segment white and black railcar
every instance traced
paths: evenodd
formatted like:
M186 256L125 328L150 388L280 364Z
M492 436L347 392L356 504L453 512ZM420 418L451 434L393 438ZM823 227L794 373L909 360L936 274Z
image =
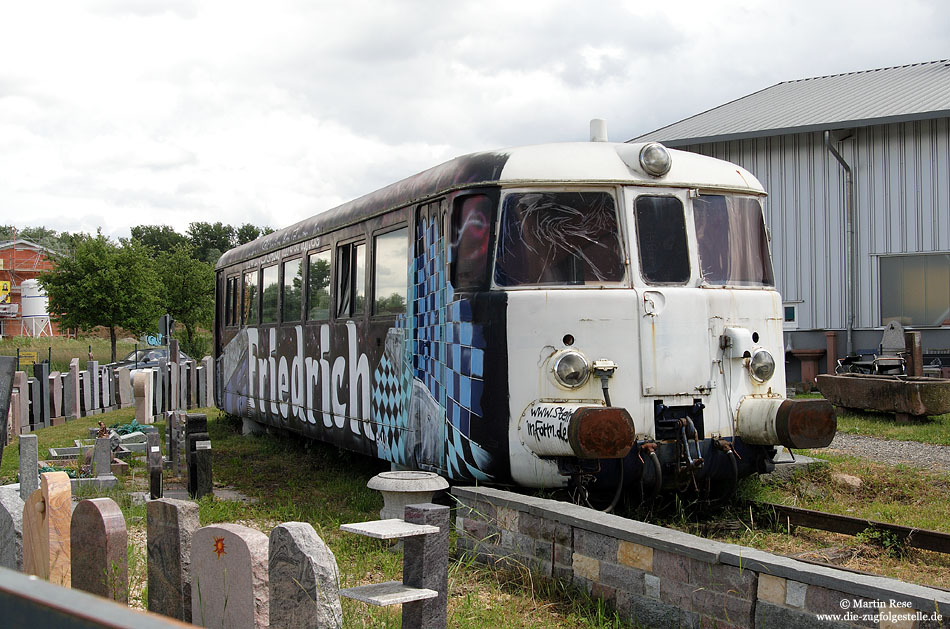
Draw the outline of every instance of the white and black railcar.
M218 262L215 338L216 402L226 412L390 461L396 466L435 471L453 480L541 487L597 482L610 487L638 481L652 490L729 484L742 475L769 469L775 446L823 447L835 433L834 410L824 401L785 400L781 297L775 289L761 202L766 193L752 174L731 163L650 144L593 142L531 146L463 156L225 253Z

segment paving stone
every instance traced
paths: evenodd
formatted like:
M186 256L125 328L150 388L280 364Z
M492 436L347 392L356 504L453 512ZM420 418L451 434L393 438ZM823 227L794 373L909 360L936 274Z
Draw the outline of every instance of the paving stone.
M192 502L167 498L149 501L146 506L147 518L148 610L187 622L191 622L192 603L191 598L191 575L190 560L192 540L200 525L198 505Z
M191 551L192 585L192 623L207 627L267 627L269 622L268 573L268 537L262 533L250 528L234 524L219 524L200 528L194 534Z
M128 536L124 517L118 505L110 497L81 500L73 513L70 527L71 535L71 570L73 587L124 603L128 601Z
M0 487L0 566L13 570L22 571L23 561L22 535L23 529L22 525L23 517L24 502L20 497L18 491L11 488Z
M65 472L48 472L41 475L40 488L32 492L25 502L23 513L23 571L66 587L70 587L70 521L72 512L70 479Z
M342 627L342 611L339 598L339 578L337 564L333 554L309 523L289 522L278 526L270 533L268 567L270 611L269 620L271 629L305 627Z
M38 463L38 439L36 434L28 434L26 435L21 435L19 439L19 475L20 495L21 499L25 501L35 490L39 488Z

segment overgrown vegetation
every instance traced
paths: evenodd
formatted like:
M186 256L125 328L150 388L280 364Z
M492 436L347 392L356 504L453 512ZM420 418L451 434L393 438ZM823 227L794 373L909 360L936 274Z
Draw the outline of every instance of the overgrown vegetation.
M79 358L81 368L84 368L90 351L95 359L101 364L109 364L111 357L110 340L96 337L71 338L61 337L41 337L37 338L16 336L0 339L0 355L17 356L17 350L37 352L37 360L41 361L49 359L51 362L50 371L68 371L71 358ZM134 349L136 343L128 342L120 338L117 342L117 353L121 358Z

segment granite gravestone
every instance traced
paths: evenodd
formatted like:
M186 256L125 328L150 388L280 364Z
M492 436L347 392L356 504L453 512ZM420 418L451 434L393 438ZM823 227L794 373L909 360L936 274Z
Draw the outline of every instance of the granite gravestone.
M24 429L28 430L30 426L29 399L30 394L27 375L24 371L16 371L14 377L14 382L13 387L19 392L20 408L20 416L19 421L21 429L21 434Z
M19 474L20 496L23 501L27 500L30 495L39 488L38 465L38 446L37 435L33 434L20 435L19 444Z
M191 568L190 564L192 540L200 525L198 505L192 502L164 498L150 501L146 505L147 516L148 610L187 622L191 622Z
M100 411L100 400L99 387L100 385L98 361L90 359L87 363L87 380L88 384L90 405L86 407L89 414L98 414Z
M160 438L158 432L150 432L146 434L147 456L147 465L149 474L150 490L150 499L155 499L162 498L163 494L162 478L163 466L163 460L160 447Z
M93 455L93 476L100 477L111 475L112 449L111 439L108 437L101 437L96 439Z
M210 436L207 431L207 419L205 414L187 414L185 424L185 444L187 456L188 492L192 498L199 499L203 496L213 492L212 481L212 456Z
M128 536L124 517L118 505L111 498L96 498L79 501L72 516L70 528L71 576L73 587L124 603L128 601Z
M43 427L43 416L42 389L39 382L36 378L29 378L30 418L30 427L31 431L35 431Z
M268 575L268 537L259 531L237 524L220 524L200 528L194 535L191 550L192 584L192 623L206 627L265 627L269 626Z
M2 425L0 425L0 460L2 460L2 454L4 447L8 441L10 428L12 429L12 422L8 420L13 392L14 379L16 371L16 357L0 356L0 421L2 421Z
M206 356L202 361L206 383L205 387L205 391L207 398L203 406L213 407L215 403L214 392L214 362L212 356Z
M404 604L402 608L402 627L447 627L447 617L448 567L450 507L426 503L406 506L404 520L409 523L439 527L439 533L405 538L403 568L403 583L411 587L431 589L439 593L438 597Z
M67 421L77 419L80 415L81 404L80 403L80 391L79 378L78 359L73 358L70 362L69 370L65 375L63 387L63 411Z
M22 571L23 552L22 547L22 523L24 504L17 491L6 487L0 487L0 566L13 570Z
M45 427L50 426L51 417L49 384L50 366L48 362L42 362L33 364L34 377L39 387L37 394L39 399L32 399L33 404L38 406L36 413L38 420L38 425Z
M271 629L305 627L343 627L342 613L339 595L339 578L336 558L309 523L290 522L279 525L271 531L269 542L269 597L270 601L269 620Z
M49 397L50 409L50 417L52 422L56 425L55 419L63 417L62 409L63 387L62 374L58 371L52 371L48 378L50 399Z
M70 552L71 487L68 475L64 472L47 472L41 476L40 487L26 499L23 512L23 569L25 573L37 576L64 587L71 587L70 572L71 567Z

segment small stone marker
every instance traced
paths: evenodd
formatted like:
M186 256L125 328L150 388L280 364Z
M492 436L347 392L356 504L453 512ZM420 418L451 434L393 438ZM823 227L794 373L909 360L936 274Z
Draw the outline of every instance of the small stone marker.
M97 477L111 475L112 447L110 437L101 437L96 439L93 456L93 474Z
M63 408L64 414L67 420L77 419L80 415L81 410L78 359L74 358L70 362L69 370L64 379L64 391Z
M150 499L155 499L162 498L163 492L162 480L163 464L163 460L160 447L160 438L158 432L151 432L146 435L147 441L147 465L149 474L150 488Z
M342 612L339 597L339 578L337 564L333 554L309 523L290 522L279 525L271 532L269 542L269 622L272 629L304 627L343 627Z
M0 487L0 566L13 570L22 571L23 567L22 529L24 502L17 492L9 488Z
M198 505L193 502L164 498L147 502L148 610L187 622L192 621L191 580L190 556L193 536L200 526Z
M268 578L268 537L259 531L237 524L221 524L203 527L195 533L191 547L192 575L192 623L206 627L267 627L269 623Z
M411 587L431 589L439 592L439 597L402 604L402 627L443 628L447 626L447 608L449 527L450 509L446 506L425 503L406 506L404 520L409 523L436 526L440 528L439 533L422 536L407 537L404 541L403 584Z
M19 444L19 472L20 496L23 501L27 500L31 494L39 488L38 465L38 446L37 435L33 434L20 435Z
M23 514L23 571L28 574L35 575L58 585L70 588L70 521L72 513L70 480L66 472L48 472L41 476L40 487L26 499Z
M128 601L128 536L124 517L118 505L111 498L94 498L80 501L73 514L70 527L71 541L71 570L73 587L124 603Z

